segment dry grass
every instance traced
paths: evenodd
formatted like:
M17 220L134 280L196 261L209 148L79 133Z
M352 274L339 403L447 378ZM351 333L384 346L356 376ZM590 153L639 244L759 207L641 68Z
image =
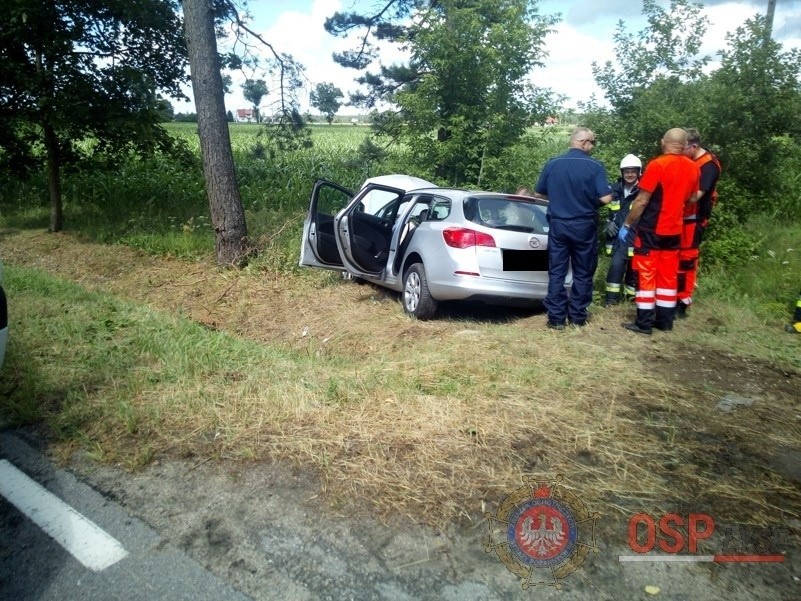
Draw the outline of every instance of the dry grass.
M595 312L593 322L581 331L549 332L543 314L506 311L468 311L426 323L407 318L395 298L372 287L339 282L334 275L310 273L300 278L267 273L220 271L208 263L193 264L144 256L127 248L83 244L71 236L24 233L3 236L0 251L7 264L34 267L170 314L180 314L209 327L274 350L258 356L245 352L226 369L131 388L127 409L102 407L109 397L100 389L90 397L107 419L93 423L84 434L100 459L137 464L165 454L245 460L288 460L316 470L329 497L337 503L368 499L384 513L404 513L436 523L459 515L472 519L518 486L522 474L567 475L567 484L598 510L631 514L633 509L706 510L725 520L772 523L801 518L801 490L797 481L770 466L774 457L801 444L799 373L787 367L785 380L774 381L775 367L745 355L724 354L718 349L688 348L680 335L685 328L711 328L701 307L693 323L679 323L675 333L645 338L624 332L619 325L629 308ZM726 414L713 410L721 395L731 390L755 398L755 405ZM152 375L164 368L143 358L138 368Z

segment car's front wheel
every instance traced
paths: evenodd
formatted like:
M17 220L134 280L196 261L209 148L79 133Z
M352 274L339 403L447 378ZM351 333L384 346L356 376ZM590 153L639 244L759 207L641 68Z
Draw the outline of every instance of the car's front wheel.
M408 268L404 275L403 296L404 311L420 320L426 320L431 318L435 314L437 307L437 302L431 295L428 287L425 269L421 263L415 263Z

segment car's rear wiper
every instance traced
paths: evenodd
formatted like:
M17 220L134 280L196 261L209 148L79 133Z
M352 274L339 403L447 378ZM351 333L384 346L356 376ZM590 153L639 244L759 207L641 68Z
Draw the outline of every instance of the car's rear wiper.
M532 233L535 231L533 227L518 225L496 225L494 226L489 226L495 229L523 232L524 233Z

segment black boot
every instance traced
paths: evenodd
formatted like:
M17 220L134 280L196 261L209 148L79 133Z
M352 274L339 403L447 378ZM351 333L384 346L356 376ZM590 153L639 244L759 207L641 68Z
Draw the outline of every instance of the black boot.
M645 328L639 325L635 322L629 323L623 323L622 326L628 330L641 334L648 335L652 335L652 329Z
M688 316L687 308L688 310L688 305L680 301L677 303L675 317L678 319L686 319Z

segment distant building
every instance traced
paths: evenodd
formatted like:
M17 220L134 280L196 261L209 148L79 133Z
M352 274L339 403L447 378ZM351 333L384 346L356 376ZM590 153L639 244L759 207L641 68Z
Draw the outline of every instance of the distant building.
M245 122L250 123L256 121L256 112L252 109L236 109L236 122Z
M544 125L547 126L551 126L558 125L559 123L559 118L555 116L550 116L545 119Z

